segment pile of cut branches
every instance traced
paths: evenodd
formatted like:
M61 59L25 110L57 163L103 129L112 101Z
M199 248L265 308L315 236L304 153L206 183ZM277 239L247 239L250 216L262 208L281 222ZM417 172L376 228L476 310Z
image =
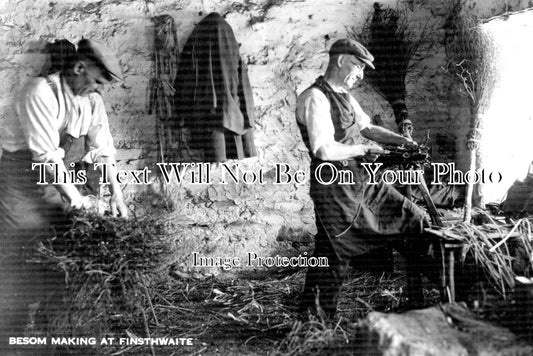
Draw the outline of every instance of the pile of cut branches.
M530 221L526 219L520 219L514 225L510 226L493 223L489 223L481 225L475 225L463 222L447 228L444 232L446 237L458 240L464 243L463 256L469 255L473 257L476 265L480 266L493 288L505 298L510 289L514 287L516 274L513 268L513 264L516 258L506 242L518 232L519 236L518 240L522 246L529 259L528 264L530 269L533 255L531 227Z
M150 304L150 296L147 287L152 275L156 272L166 248L161 236L162 225L153 220L128 220L97 215L90 213L75 213L62 233L57 233L52 237L39 242L30 259L30 263L36 263L64 275L64 282L58 286L56 294L50 298L55 308L46 307L47 311L57 309L53 315L48 315L48 333L65 336L94 335L106 333L139 321L139 317Z

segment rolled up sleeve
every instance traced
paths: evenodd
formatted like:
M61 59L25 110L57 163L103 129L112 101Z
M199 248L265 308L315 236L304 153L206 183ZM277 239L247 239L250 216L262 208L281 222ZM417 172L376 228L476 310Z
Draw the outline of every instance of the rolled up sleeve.
M311 89L307 92L302 94L302 95L298 100L296 113L297 119L300 123L306 126L309 139L310 148L314 156L320 147L330 142L334 141L334 128L331 118L329 102L324 94L320 91L316 89Z
M18 108L19 117L28 146L33 155L33 159L38 162L46 162L55 161L64 157L64 150L60 148L59 123L57 119L59 109L56 97L46 83L41 83L33 89L23 94L19 101Z

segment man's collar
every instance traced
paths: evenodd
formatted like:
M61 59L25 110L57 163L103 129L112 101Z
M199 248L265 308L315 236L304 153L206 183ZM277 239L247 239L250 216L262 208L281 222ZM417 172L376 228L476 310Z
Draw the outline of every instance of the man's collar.
M344 88L341 86L336 85L331 82L324 77L323 78L324 80L330 87L334 92L340 93L344 94L349 92Z

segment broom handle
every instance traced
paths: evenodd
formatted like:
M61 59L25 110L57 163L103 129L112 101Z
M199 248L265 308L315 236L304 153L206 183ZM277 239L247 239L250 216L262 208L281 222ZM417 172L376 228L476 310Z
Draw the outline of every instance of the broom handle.
M405 194L407 198L407 199L412 200L412 189L411 185L407 185L406 188Z
M470 179L467 184L467 189L465 199L464 214L463 221L468 224L471 220L472 210L472 199L474 186ZM476 163L476 150L472 149L470 152L470 166L469 171L473 173L469 174L472 176L475 171Z
M406 188L406 197L410 200L412 200L412 189L411 185L407 185ZM412 139L410 132L406 129L402 130L399 131L401 131L401 135L410 139Z
M444 226L443 222L433 201L431 197L430 193L423 175L420 175L420 183L419 187L423 196L425 202L428 208L429 212L432 222L435 226L442 227ZM412 139L410 134L406 129L403 133L403 136L408 137L406 138ZM409 200L411 197L410 184L407 186L408 190L407 192Z

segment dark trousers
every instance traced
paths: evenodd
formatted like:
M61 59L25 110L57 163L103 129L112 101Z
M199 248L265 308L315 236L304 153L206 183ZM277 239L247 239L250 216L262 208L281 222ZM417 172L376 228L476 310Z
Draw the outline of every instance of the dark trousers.
M59 226L67 222L64 212L65 203L55 188L51 186L44 187L36 185L37 179L36 171L31 170L31 154L27 151L19 151L14 153L4 152L0 160L0 347L6 344L9 337L23 336L28 320L30 304L42 301L52 292L58 290L64 283L64 276L60 273L49 270L38 264L31 262L31 251L53 226Z
M319 307L323 310L327 317L333 317L337 309L338 298L351 261L339 258L326 232L319 226L315 241L314 257L328 257L329 267L308 267L301 304L303 309L316 313ZM382 237L385 241L403 255L406 260L407 293L408 301L415 304L423 302L423 294L421 276L421 271L427 267L428 256L427 258L428 245L421 234L411 234L404 237Z
M338 298L348 267L348 263L339 259L327 237L324 232L320 233L320 228L319 232L316 236L315 243L314 257L327 257L329 267L308 267L301 304L303 310L309 310L316 314L319 306L329 318L336 313Z

